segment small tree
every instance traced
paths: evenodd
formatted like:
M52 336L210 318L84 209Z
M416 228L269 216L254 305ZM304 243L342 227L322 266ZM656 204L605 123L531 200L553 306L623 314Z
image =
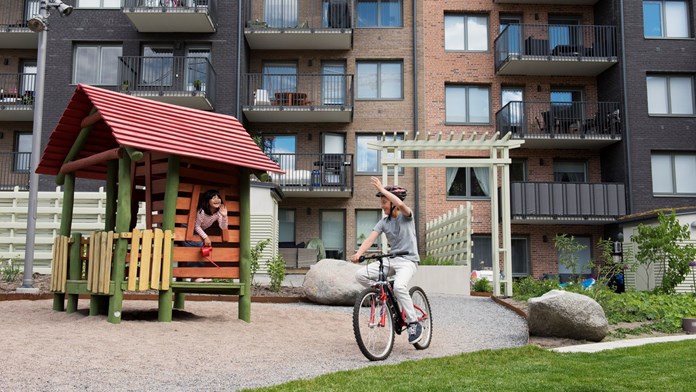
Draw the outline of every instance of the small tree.
M259 267L259 258L261 257L262 253L266 246L270 243L270 239L265 239L256 243L254 247L251 251L251 278L252 284L254 281L254 277Z
M690 271L689 262L696 258L696 247L691 244L678 244L690 238L689 225L680 225L673 210L670 215L665 215L661 211L658 215L658 224L654 226L639 224L637 228L637 234L631 236L631 241L637 245L638 249L634 257L635 263L645 268L646 272L651 271L654 263L661 264L663 271L662 281L658 291L667 294L673 294L677 285L683 281Z
M270 279L270 290L274 292L279 292L283 281L285 277L285 261L281 255L277 255L277 256L270 260L268 264L268 272Z
M559 262L568 269L569 269L576 280L579 275L579 258L578 253L587 247L578 242L572 235L569 237L565 234L561 234L555 236L555 247L559 253Z

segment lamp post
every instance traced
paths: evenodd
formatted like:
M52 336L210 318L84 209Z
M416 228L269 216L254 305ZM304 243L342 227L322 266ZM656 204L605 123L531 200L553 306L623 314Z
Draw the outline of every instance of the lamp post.
M39 163L42 140L42 124L44 93L45 66L46 60L48 18L50 14L49 8L57 9L61 16L66 16L72 13L73 7L66 4L59 0L40 0L39 14L33 16L27 23L29 30L38 33L37 71L34 89L34 107L29 184L29 193L25 250L23 282L21 288L27 291L33 291L33 266L35 237L36 219L38 200L38 175L36 171Z

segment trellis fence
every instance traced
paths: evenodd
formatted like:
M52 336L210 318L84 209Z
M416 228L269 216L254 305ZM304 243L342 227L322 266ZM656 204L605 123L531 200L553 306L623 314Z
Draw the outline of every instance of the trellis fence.
M457 264L470 266L472 254L472 243L471 239L472 229L472 207L470 202L467 202L441 216L432 220L426 224L426 254L440 262L453 262Z
M666 266L662 263L656 261L646 268L646 266L638 266L625 272L625 283L626 287L641 290L654 289L661 284ZM692 293L696 292L696 267L691 267L689 273L683 281L677 285L675 289L677 293ZM638 250L637 244L630 242L623 242L624 255L631 254L635 255ZM688 240L677 244L684 245L690 244L696 246L696 240ZM632 262L627 257L625 261Z

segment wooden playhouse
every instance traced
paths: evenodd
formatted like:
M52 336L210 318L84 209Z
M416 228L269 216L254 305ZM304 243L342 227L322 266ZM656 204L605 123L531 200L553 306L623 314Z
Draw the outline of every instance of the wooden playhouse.
M124 291L157 292L159 297L158 320L172 321L172 308L184 308L184 293L207 293L239 295L239 318L250 322L250 175L268 171L282 173L279 167L263 154L240 123L233 117L139 98L85 85L78 85L60 120L50 137L37 170L39 174L55 175L64 192L60 230L54 241L52 264L51 289L54 293L53 310L64 310L67 296L67 312L76 312L79 295L90 295L89 315L107 314L109 322L120 323ZM90 179L105 180L107 197L103 232L75 233L70 230L76 177ZM228 227L213 227L207 231L213 243L212 264L203 256L200 248L183 246L183 241L201 241L193 230L199 197L208 189L217 189L222 195L228 211ZM146 211L145 228L136 228L137 210L143 203ZM214 282L198 283L183 280L196 277L217 278ZM193 268L178 263L202 260L206 266Z

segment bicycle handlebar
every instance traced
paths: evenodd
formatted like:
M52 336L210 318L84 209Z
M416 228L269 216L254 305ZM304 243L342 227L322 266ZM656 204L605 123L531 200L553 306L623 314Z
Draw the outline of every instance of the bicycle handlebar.
M409 254L409 252L407 251L401 251L397 252L393 252L381 254L375 254L367 256L363 255L364 256L360 256L359 261L361 262L365 260L375 259L390 258L390 257L403 256Z

